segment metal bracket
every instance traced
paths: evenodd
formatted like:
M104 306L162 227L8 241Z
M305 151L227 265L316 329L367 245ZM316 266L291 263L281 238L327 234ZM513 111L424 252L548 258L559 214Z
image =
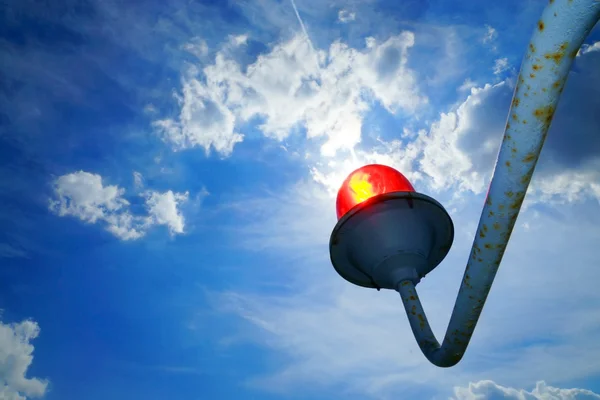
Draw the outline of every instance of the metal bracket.
M600 17L600 0L550 0L535 28L522 64L508 117L504 136L465 272L450 321L442 345L437 341L428 323L412 281L407 280L399 284L397 288L403 301L413 332L422 351L429 361L440 367L450 367L456 365L464 355L492 285L517 218L571 66L583 42Z

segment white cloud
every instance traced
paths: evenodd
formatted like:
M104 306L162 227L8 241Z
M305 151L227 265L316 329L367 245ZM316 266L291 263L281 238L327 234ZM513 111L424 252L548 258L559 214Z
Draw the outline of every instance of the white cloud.
M588 390L582 389L563 389L549 386L543 381L537 382L536 386L531 392L521 389L516 389L502 386L490 380L486 380L468 384L468 387L456 387L454 390L454 397L450 400L587 400L600 399L600 395Z
M487 187L504 131L514 88L509 79L496 84L473 88L467 99L453 110L441 114L439 119L433 123L427 135L420 135L413 144L417 150L418 170L424 174L429 187L437 192L454 187L480 194ZM598 67L600 52L588 52L577 59L578 73L571 73L548 134L544 149L527 197L528 204L551 201L557 203L580 201L586 198L600 199L600 176L598 172L600 142L596 135L598 120L593 110L599 107L600 74Z
M471 88L471 93L464 102L453 111L442 113L439 120L433 123L428 134L420 137L418 145L423 151L423 156L419 162L419 170L428 175L431 180L431 187L435 190L442 190L455 185L461 190L467 190L477 193L483 192L490 172L502 138L507 111L512 97L511 89L505 81L494 85L486 84L483 88Z
M60 176L55 183L55 192L59 199L51 204L52 208L61 216L69 215L76 216L84 221L94 223L99 219L103 219L107 213L118 211L129 204L122 196L125 190L113 185L104 186L100 175L93 174L82 171Z
M140 172L136 171L133 172L134 186L137 190L138 189L142 188L144 185L144 181L143 176Z
M600 200L600 173L598 169L600 166L600 159L596 159L583 165L580 169L571 169L560 172L549 174L535 181L532 185L531 189L528 193L535 200L543 203L556 205L582 201L587 198L595 198Z
M235 118L232 112L225 107L215 93L210 92L199 82L193 79L188 81L184 81L182 91L184 97L179 99L181 106L181 111L177 121L170 119L155 121L154 125L172 145L175 150L179 150L195 146L203 147L208 154L213 147L219 153L226 156L231 153L235 144L243 141L243 135L234 132Z
M124 198L125 190L115 185L104 185L101 175L80 171L61 176L54 181L54 198L50 199L49 209L60 216L72 216L88 223L103 223L107 231L123 240L135 240L143 237L153 225L167 225L171 234L183 233L184 225L184 219L177 207L188 198L188 193L175 193L170 190L164 193L150 191L145 193L148 216L133 215L130 210L130 202ZM143 183L141 174L134 172L135 185L139 188Z
M600 41L599 41L590 45L586 44L583 44L578 54L578 55L582 55L587 53L600 51Z
M184 232L184 218L178 208L180 204L187 201L189 197L189 193L175 193L170 190L164 193L152 192L147 194L146 206L148 210L149 216L151 223L159 225L165 225L168 227L171 234L180 234Z
M261 55L243 72L241 67L231 56L230 51L223 50L217 53L214 63L200 71L193 67L184 77L182 83L181 111L178 119L163 119L154 123L163 137L177 149L203 147L207 152L212 148L223 156L230 155L235 144L243 140L243 135L237 131L237 126L257 117L263 120L259 127L265 136L281 140L289 136L294 128L305 127L308 138L324 138L325 142L321 148L322 155L333 156L338 150L351 149L359 142L362 128L362 115L369 107L369 100L378 100L389 112L406 111L412 112L428 101L419 92L414 72L407 67L407 53L414 43L414 35L407 31L380 43L369 37L366 50L359 51L339 42L333 43L328 51L314 51L303 35L297 35L288 41L275 45L270 52Z
M484 44L485 43L489 43L492 42L496 40L498 36L496 29L489 25L485 25L486 30L485 34L482 40Z
M183 49L194 55L198 58L201 59L208 54L209 49L207 44L204 39L198 37L194 37L187 43L183 45Z
M143 109L144 113L148 114L149 115L153 114L157 112L157 108L152 104L146 104Z
M30 342L38 336L40 331L39 326L34 322L30 320L25 320L19 323L7 324L0 321L0 399L11 400L24 400L28 398L34 398L43 396L47 390L48 381L37 378L26 378L27 372L33 361L33 355L34 347Z
M500 58L495 60L493 71L495 75L498 75L505 71L509 69L508 60L507 58Z
M475 88L478 86L476 82L475 82L469 78L468 77L458 89L458 91L462 92L465 91L471 91L471 89Z
M248 39L248 35L244 34L240 35L228 35L229 43L233 48L241 46L247 44Z
M141 222L129 214L129 202L123 197L125 190L114 185L104 186L102 177L97 174L80 171L60 176L54 183L54 199L50 199L50 210L61 216L71 216L76 217L85 222L90 223L103 222L107 225L106 229L123 240L137 239L143 236Z
M348 10L344 9L343 9L338 12L338 20L343 23L347 23L355 20L356 16L355 12L352 12Z

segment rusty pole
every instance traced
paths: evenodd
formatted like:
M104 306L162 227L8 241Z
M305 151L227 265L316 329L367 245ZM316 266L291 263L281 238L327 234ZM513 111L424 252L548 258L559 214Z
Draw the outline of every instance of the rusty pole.
M400 283L397 288L405 307L412 330L423 353L435 365L441 367L452 367L462 359L471 338L498 269L524 198L572 63L585 38L600 18L600 0L550 0L535 28L524 59L521 68L507 120L504 136L463 279L442 345L437 340L430 327L412 281L407 280Z

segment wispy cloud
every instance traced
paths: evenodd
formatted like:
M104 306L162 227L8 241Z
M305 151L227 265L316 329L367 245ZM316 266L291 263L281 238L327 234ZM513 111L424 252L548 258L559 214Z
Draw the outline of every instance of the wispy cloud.
M498 38L498 34L496 30L496 29L489 25L485 25L486 31L482 39L483 43L489 43L494 41Z
M495 75L498 75L509 69L508 59L506 58L500 58L495 60L494 65L493 71Z
M345 9L343 9L338 12L338 20L343 23L347 23L355 20L356 18L356 13Z
M290 0L290 2L293 8L294 12L301 27L302 31L312 50L314 52L315 50L307 30L301 17L299 13L296 5L295 0Z

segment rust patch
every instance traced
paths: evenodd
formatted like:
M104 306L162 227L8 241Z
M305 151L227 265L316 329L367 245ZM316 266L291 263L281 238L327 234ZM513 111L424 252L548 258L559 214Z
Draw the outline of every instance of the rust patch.
M528 163L534 161L536 157L535 154L534 154L530 152L524 157L523 162L527 162Z
M495 230L499 230L501 226L498 222L495 222L493 225L493 226Z
M521 183L525 185L528 184L531 179L534 172L535 165L534 165L523 175L521 179Z
M500 211L503 211L505 207L505 206L504 204L500 204L498 208L499 208Z
M515 202L511 204L510 208L514 210L518 210L520 207L523 201L523 199L520 200ZM514 225L515 224L511 222L511 224L512 224ZM517 216L515 213L515 217ZM515 220L516 222L516 217Z
M512 147L511 150L512 153L517 153L517 149L514 147Z
M485 236L485 232L481 231L480 230L479 235L481 238L485 238L486 234Z
M541 107L536 109L533 114L537 119L541 121L547 126L549 125L552 120L555 110L553 106L549 105L550 106Z
M532 68L534 71L538 71L542 69L543 67L541 65L537 64L533 64Z
M543 21L541 20L539 20L538 23L538 29L539 31L543 31L545 29L545 25Z
M553 53L548 53L543 56L548 60L553 60L558 65L564 56L564 53L560 52L555 52Z
M410 297L410 301L411 300L415 301L416 299L416 297L411 295Z
M493 246L491 245L493 244L487 243L483 246L487 249L492 249Z
M527 124L527 120L525 119L523 119L522 122L523 124Z
M531 43L530 42L529 47L530 51L533 53L537 52L536 51L536 50L535 46Z
M495 215L496 214L492 211L489 211L489 212L488 216L491 217Z
M486 231L487 233L488 229L487 225L483 224L482 228L485 233Z
M507 167L510 167L511 165L510 161L506 161L505 164Z
M505 191L505 195L510 198L511 197L515 196L514 195L514 192L510 191L506 192Z
M518 118L516 114L514 112L512 115L512 119L516 121L518 121Z
M513 100L513 106L518 107L520 103L520 99L517 97L516 96Z
M547 88L542 88L543 93L544 92L547 92Z
M562 80L560 79L556 81L555 81L552 86L553 89L558 89L560 88L562 84Z
M404 281L402 284L402 286L406 286L411 284L411 282L409 281Z
M525 192L523 191L517 193L515 200L511 205L511 209L516 210L518 210L524 200L525 196ZM516 214L513 216L515 220L515 222L518 215L519 214Z
M529 97L529 94L527 93L522 94L526 97Z
M546 53L544 56L545 59L554 61L557 65L561 62L565 55L565 51L568 47L568 43L567 42L563 42L559 48L559 50L555 52L551 53Z
M489 206L493 205L492 204L492 201L490 197L489 196L486 200L486 204Z
M482 258L478 258L477 261L479 262L483 262Z
M530 78L534 79L532 78L535 78L536 75L534 73L530 73L529 77L530 75Z

